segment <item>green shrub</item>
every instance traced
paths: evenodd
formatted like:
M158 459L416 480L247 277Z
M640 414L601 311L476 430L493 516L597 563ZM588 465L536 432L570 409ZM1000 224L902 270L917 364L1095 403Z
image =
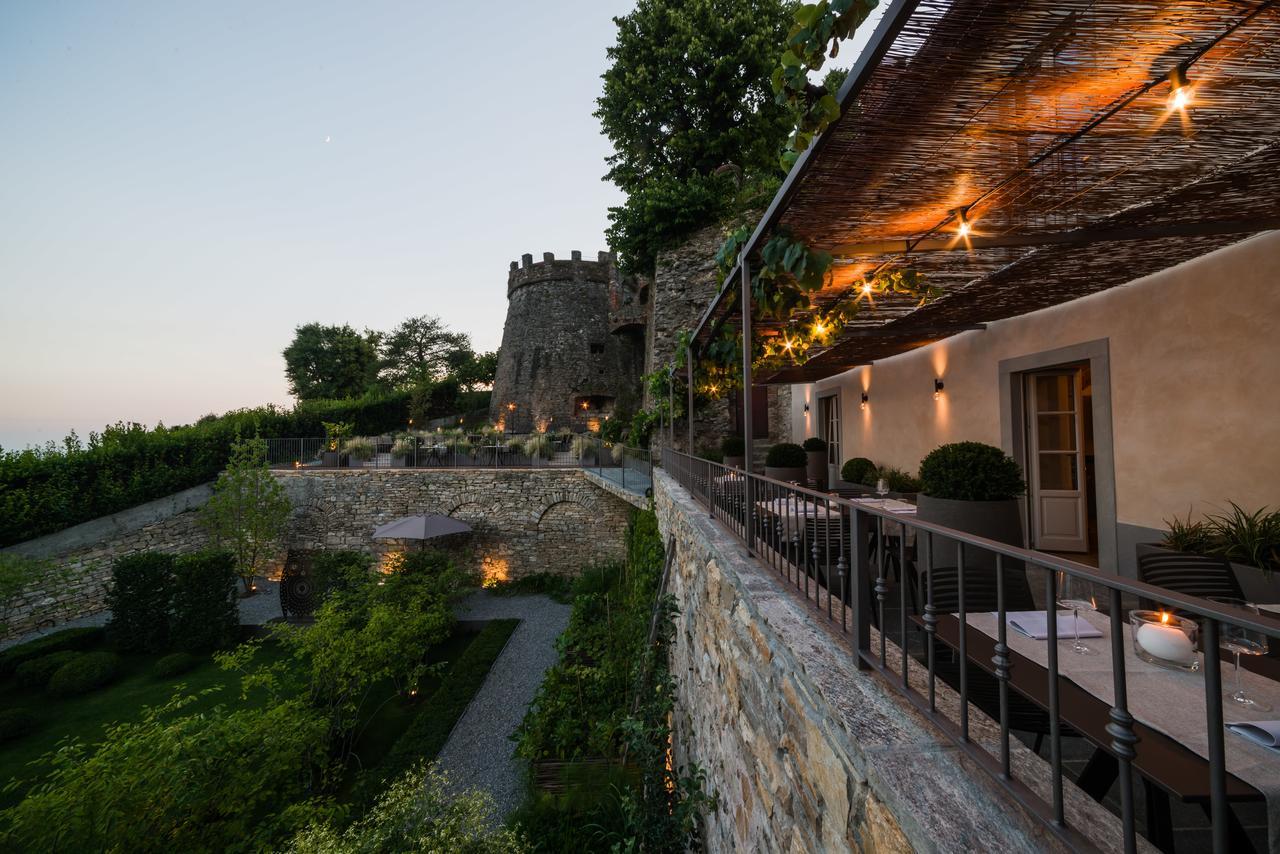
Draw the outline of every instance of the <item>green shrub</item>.
M929 453L920 464L921 491L934 498L974 501L996 501L1012 499L1024 493L1026 488L1019 465L1000 449L983 443L968 441L940 446Z
M81 656L84 653L74 650L61 650L26 661L16 667L14 675L19 684L31 688L43 688L47 686L53 674L65 664Z
M568 576L551 573L541 572L523 576L513 580L499 583L487 588L492 595L503 596L546 595L558 602L566 604L571 601L574 579Z
M54 672L48 683L48 692L57 697L68 697L86 693L107 684L116 678L120 664L120 657L115 653L104 651L97 651L83 654L67 662Z
M720 449L724 457L742 457L745 453L745 441L743 437L735 436L728 436L723 439L721 443Z
M368 554L349 550L321 552L314 554L311 561L310 573L318 602L335 592L351 592L359 589L368 584L372 573L372 559Z
M166 680L183 674L193 669L200 663L201 659L187 652L176 652L164 656L157 660L152 668L152 675L159 680Z
M1162 540L1163 546L1177 551L1195 554L1219 556L1240 564L1258 567L1268 576L1280 567L1280 510L1268 512L1265 507L1253 512L1247 511L1234 502L1228 502L1231 509L1228 513L1209 515L1206 519L1193 521L1189 513L1185 520L1175 517L1164 521L1168 529Z
M778 443L769 448L766 458L766 466L780 468L804 468L807 464L807 454L801 446L793 443Z
M169 639L171 648L189 652L210 652L235 643L239 621L235 560L229 552L214 551L181 556L174 562L172 595L169 612Z
M54 652L64 650L84 650L100 644L104 638L104 629L100 627L79 627L61 630L9 648L0 652L0 676L12 673L21 663Z
M703 459L718 463L723 463L724 459L724 454L719 448L707 447L703 447L697 451L697 456Z
M807 452L822 452L827 450L828 446L826 441L818 437L808 437L803 443L802 447Z
M886 466L879 469L877 473L873 478L873 482L884 477L891 492L902 493L917 493L921 491L921 481L906 471L890 466Z
M867 485L874 485L878 470L877 466L869 459L864 457L855 457L846 461L841 468L841 479L848 483Z
M169 641L169 613L173 592L174 555L152 552L141 552L118 559L112 567L112 584L106 600L113 615L106 627L108 638L115 647L124 651L159 652L167 648Z
M384 790L389 782L411 768L417 762L434 759L446 742L450 733L485 680L489 671L519 623L515 618L490 621L458 659L440 685L418 712L408 727L362 784L362 799L371 800L375 794Z
M0 744L18 739L39 727L40 718L35 713L27 709L15 708L11 709L0 710Z

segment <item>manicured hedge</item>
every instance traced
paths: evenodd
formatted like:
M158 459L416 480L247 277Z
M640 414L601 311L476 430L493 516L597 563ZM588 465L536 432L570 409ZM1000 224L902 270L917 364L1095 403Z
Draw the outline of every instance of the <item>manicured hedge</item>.
M147 429L138 424L118 423L90 436L86 444L72 433L61 445L50 443L43 448L0 452L0 546L13 544L141 504L214 479L226 462L231 444L238 435L251 436L256 432L264 438L323 437L323 422L351 422L357 435L377 434L405 427L408 417L409 392L394 392L347 400L305 401L292 410L271 406L206 416L193 425Z
M122 651L159 652L168 649L170 624L169 613L173 590L175 556L152 552L141 552L115 560L112 570L113 581L107 599L112 616L107 628L108 637L114 646Z
M396 778L420 761L433 759L443 747L452 730L483 683L488 673L519 623L516 619L502 619L489 622L459 658L447 676L376 768L376 774L366 780L362 787L365 798L371 800Z
M168 679L182 674L192 670L201 660L190 653L182 652L176 652L164 656L157 660L152 668L152 674L158 679Z
M18 666L24 662L61 650L84 650L100 644L105 631L100 627L80 627L61 630L9 648L0 652L0 677L14 672Z
M37 728L39 724L39 717L32 711L25 709L6 709L0 711L0 743L17 739Z
M48 693L58 697L68 697L86 693L111 682L118 675L120 664L120 657L114 653L103 651L97 651L83 654L64 664L51 677L48 684Z
M224 551L213 551L180 556L174 563L171 598L168 611L170 644L173 648L188 652L209 652L232 645L236 640L239 623L239 613L237 599L237 577L233 555Z
M14 675L19 684L25 687L36 688L45 688L53 674L65 664L79 657L83 653L73 650L61 650L26 661L17 666Z

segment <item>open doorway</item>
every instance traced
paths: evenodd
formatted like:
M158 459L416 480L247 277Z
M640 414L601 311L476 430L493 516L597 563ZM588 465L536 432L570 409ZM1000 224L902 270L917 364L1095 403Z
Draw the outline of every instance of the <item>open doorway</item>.
M1029 546L1040 551L1063 553L1078 561L1098 565L1097 468L1094 435L1093 386L1089 361L1085 361L1023 373L1022 378L1024 468L1028 480L1027 511Z

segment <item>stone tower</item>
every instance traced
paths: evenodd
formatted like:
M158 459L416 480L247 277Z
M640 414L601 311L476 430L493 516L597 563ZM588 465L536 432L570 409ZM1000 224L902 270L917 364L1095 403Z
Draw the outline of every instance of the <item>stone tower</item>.
M597 428L605 419L619 415L628 416L641 406L640 389L644 358L643 319L638 324L628 321L629 313L618 313L624 290L609 253L599 252L597 260L586 260L575 250L569 260L557 260L548 252L538 264L526 253L520 262L511 262L507 288L508 308L492 394L490 420L511 433L568 429L578 432Z

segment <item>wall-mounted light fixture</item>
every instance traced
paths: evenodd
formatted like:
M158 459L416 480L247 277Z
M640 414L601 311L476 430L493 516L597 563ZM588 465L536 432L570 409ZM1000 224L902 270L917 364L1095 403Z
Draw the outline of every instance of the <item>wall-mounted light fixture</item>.
M936 400L940 399L942 391L944 390L944 381L940 378L935 378L934 383L934 399Z
M860 409L865 410L869 401L869 394L864 391L861 396L861 400Z
M810 413L810 404L806 401L803 406L803 412L806 414Z

